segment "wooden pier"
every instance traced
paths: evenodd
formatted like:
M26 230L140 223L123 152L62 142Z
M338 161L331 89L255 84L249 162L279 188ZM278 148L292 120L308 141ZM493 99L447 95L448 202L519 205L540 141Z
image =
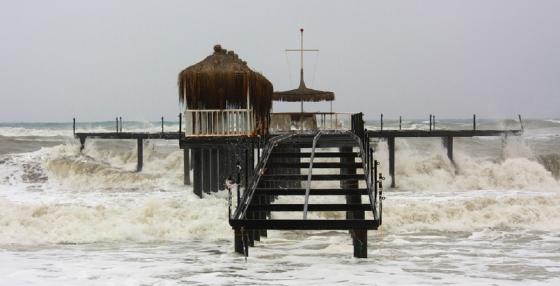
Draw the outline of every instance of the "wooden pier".
M519 135L523 130L477 130L473 115L473 130L436 130L435 116L430 115L429 130L383 130L383 119L380 130L365 130L362 113L341 113L331 112L304 112L303 103L307 101L334 101L334 92L311 89L304 84L303 62L300 71L300 84L297 89L274 93L272 83L261 74L253 71L233 52L216 45L213 54L180 72L178 79L179 101L183 104L184 112L179 115L179 129L174 132L165 132L163 116L161 122L161 132L123 132L122 118L116 117L115 132L92 133L88 132L77 132L74 119L74 134L84 149L87 138L137 140L137 172L141 172L144 165L143 157L144 139L177 140L184 156L184 185L192 185L192 191L199 197L226 189L226 180L229 186L229 222L234 231L234 251L248 256L249 248L268 234L268 230L338 230L349 231L352 240L354 257L367 258L367 232L382 226L383 194L383 175L377 172L380 158L375 158L371 143L375 140L387 140L389 152L388 164L392 187L396 187L395 168L395 142L397 138L440 138L447 151L448 159L453 160L454 138L465 137ZM300 113L271 113L273 100L301 103ZM284 204L275 202L279 196L300 196L304 202L297 204ZM337 203L318 204L310 202L310 197L341 197ZM338 213L338 219L325 219L313 215L317 212ZM327 188L316 188L318 181L335 183ZM287 212L300 214L297 218L279 218ZM327 173L316 173L320 170L331 170ZM302 39L301 53L305 52Z

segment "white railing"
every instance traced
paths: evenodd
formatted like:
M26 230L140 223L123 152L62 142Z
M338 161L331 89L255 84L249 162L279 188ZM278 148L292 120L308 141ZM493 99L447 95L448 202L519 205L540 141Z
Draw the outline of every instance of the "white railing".
M271 113L271 117L270 132L302 131L317 130L350 130L351 117L352 113L330 112L317 112L307 113L309 112L299 113L296 112L292 113Z
M185 130L185 136L229 136L252 135L255 129L256 125L255 115L252 109L206 109L202 110L187 110L184 112Z

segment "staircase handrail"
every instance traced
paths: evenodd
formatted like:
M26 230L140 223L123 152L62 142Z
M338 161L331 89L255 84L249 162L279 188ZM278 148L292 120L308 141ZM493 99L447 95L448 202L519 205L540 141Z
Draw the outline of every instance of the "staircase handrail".
M317 142L324 131L319 131L314 137L313 141L312 146L308 171L307 185L306 190L304 203L303 218L305 221L307 218L308 206L310 191L312 175L314 156Z
M290 138L296 134L292 133L290 134L285 134L273 137L274 138L270 139L263 149L263 152L260 160L257 164L253 171L253 176L248 186L246 186L241 200L238 204L233 217L236 219L241 219L245 217L251 201L258 184L264 172L264 168L271 154L273 148L280 142Z

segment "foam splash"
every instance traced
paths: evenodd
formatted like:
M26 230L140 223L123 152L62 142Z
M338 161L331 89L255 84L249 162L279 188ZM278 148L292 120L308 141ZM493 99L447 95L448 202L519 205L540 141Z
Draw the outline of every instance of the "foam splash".
M482 158L474 158L456 147L453 163L447 158L446 151L441 144L435 143L429 145L422 149L413 147L405 140L398 140L396 148L396 181L400 190L433 190L437 191L462 190L504 190L513 189L536 190L548 189L553 190L560 190L560 185L549 170L535 159L531 151L526 145L513 141L508 143L504 149L502 159ZM376 156L382 162L381 170L385 175L389 174L388 165L382 163L388 161L388 148L386 142L380 142L377 147Z
M82 243L112 241L180 241L196 239L217 240L228 238L231 236L227 218L227 202L221 195L209 196L202 200L186 195L184 199L164 200L150 197L138 202L117 205L101 204L90 206L71 204L22 204L0 199L0 244L23 244Z
M550 231L560 231L560 226L560 195L556 194L547 195L543 194L535 196L498 196L494 195L465 198L456 198L449 196L442 200L416 200L393 198L388 194L389 199L385 201L383 228L400 232L427 230L444 231L463 231L472 232L487 229L499 229L503 230L520 229Z

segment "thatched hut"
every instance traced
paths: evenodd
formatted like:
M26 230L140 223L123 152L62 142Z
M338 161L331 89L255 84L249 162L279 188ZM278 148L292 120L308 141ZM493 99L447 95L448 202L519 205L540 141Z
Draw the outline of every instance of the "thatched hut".
M220 45L215 45L214 53L198 63L184 69L178 76L179 98L180 102L184 104L185 108L187 128L192 127L193 135L216 135L255 134L266 134L268 130L272 101L273 85L263 75L250 69L245 61L241 60L234 52L223 49ZM245 126L240 129L241 125Z

